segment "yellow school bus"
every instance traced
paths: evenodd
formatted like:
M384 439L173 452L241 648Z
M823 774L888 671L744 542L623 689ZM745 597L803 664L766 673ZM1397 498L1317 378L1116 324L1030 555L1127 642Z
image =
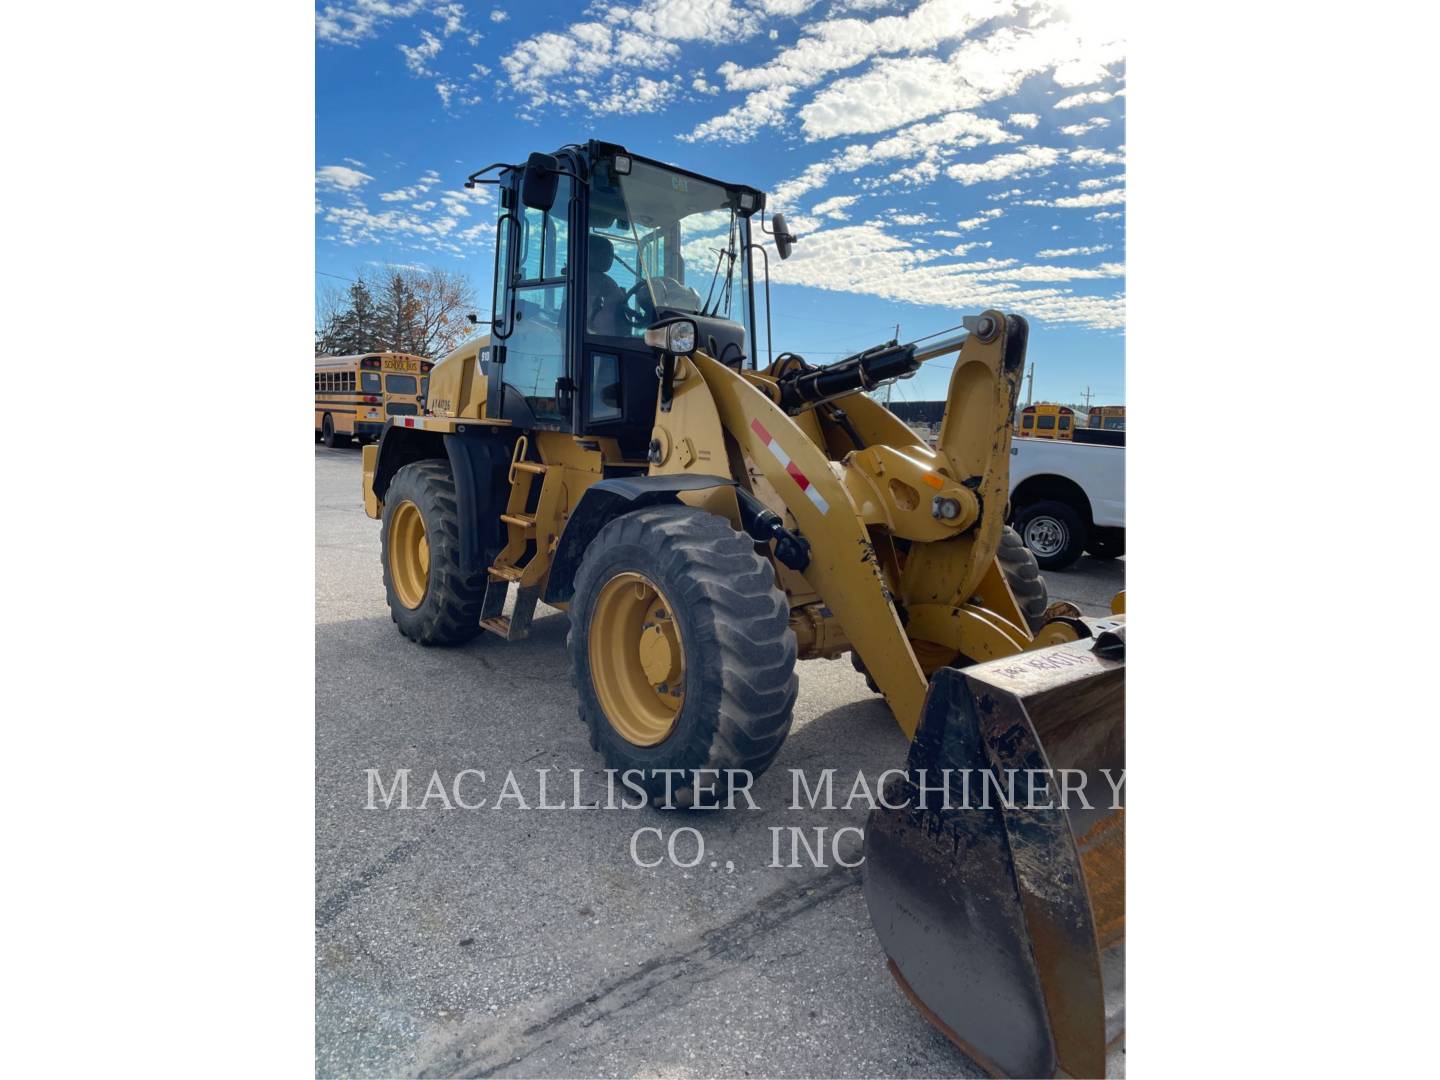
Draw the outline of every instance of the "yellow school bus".
M431 362L410 354L388 352L353 356L317 358L315 362L315 426L317 435L329 447L346 445L353 438L361 442L378 439L390 416L415 416L423 411Z
M1088 415L1087 427L1094 429L1116 430L1125 431L1125 405L1114 406L1098 406L1091 409Z
M1075 423L1075 411L1066 406L1049 403L1039 403L1025 406L1021 411L1019 435L1038 438L1072 440Z

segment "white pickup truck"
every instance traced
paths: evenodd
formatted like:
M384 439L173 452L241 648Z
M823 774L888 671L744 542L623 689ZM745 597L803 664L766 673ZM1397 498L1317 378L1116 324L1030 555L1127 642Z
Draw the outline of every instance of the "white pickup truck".
M1012 440L1009 520L1043 569L1065 569L1087 551L1097 558L1112 559L1125 554L1125 447L1047 439L1016 437Z

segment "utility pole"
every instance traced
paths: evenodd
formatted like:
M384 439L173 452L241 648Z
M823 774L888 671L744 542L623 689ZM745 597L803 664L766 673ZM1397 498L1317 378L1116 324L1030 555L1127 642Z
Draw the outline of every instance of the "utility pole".
M1092 397L1092 393L1087 383L1086 389L1084 392L1085 404L1087 412L1089 411Z
M1026 405L1032 404L1033 386L1033 382L1035 367L1034 362L1032 362L1027 378L1027 390Z

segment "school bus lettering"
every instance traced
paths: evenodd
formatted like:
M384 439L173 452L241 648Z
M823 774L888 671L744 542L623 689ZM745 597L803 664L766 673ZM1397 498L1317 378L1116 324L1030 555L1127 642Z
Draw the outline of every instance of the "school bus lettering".
M315 358L315 430L328 446L345 445L353 439L363 441L378 439L392 417L414 417L423 414L431 361L409 354L380 353L367 355Z

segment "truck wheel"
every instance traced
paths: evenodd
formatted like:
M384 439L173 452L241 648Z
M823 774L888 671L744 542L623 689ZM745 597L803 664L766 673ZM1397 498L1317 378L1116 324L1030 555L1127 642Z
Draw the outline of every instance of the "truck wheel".
M1046 500L1024 506L1015 516L1015 528L1027 548L1034 554L1039 567L1049 570L1066 569L1079 558L1087 542L1086 528L1080 516L1072 506L1062 502Z
M1123 529L1113 528L1093 529L1086 545L1086 549L1095 559L1112 560L1125 555L1125 534Z
M322 423L322 440L327 447L333 448L347 446L350 440L349 436L336 432L332 417L328 412L324 417Z
M755 551L755 544L719 517L687 506L665 505L633 511L608 523L590 544L575 577L567 642L582 721L589 727L592 744L611 769L640 771L639 783L657 804L666 804L667 770L686 770L684 775L672 774L668 805L689 806L696 802L694 770L721 770L715 794L701 795L708 805L724 798L727 772L743 770L757 776L770 765L789 731L799 681L794 671L797 649L785 595L776 587L773 566ZM716 782L715 773L697 777L703 789Z
M455 491L448 461L427 460L409 464L397 472L386 491L382 519L382 561L386 594L392 617L402 634L421 645L449 645L467 642L480 634L479 618L487 580L486 573L463 575L459 565L459 524Z
M1025 545L1019 534L1012 527L1004 526L1002 532L999 548L997 553L1006 581L1026 618L1030 630L1037 630L1045 622L1045 612L1048 605L1048 591L1044 578L1040 575L1036 557Z

